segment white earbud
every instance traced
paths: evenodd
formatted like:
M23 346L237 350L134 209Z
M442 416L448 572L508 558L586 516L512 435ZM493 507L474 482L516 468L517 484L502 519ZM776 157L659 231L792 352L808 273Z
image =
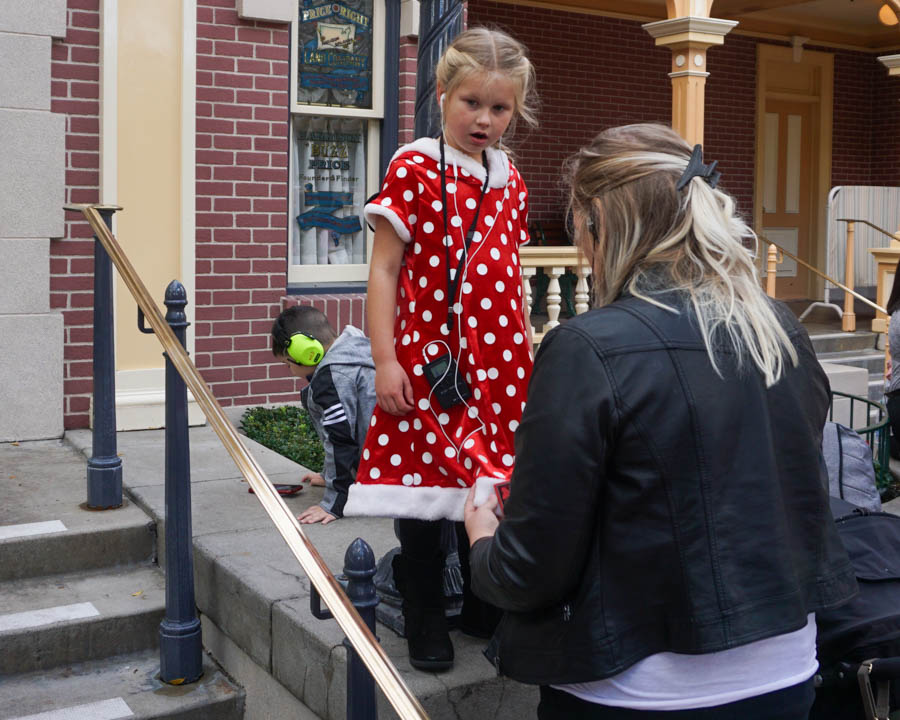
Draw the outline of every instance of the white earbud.
M439 98L439 103L440 109L443 113L445 99L446 97L446 93L442 93Z

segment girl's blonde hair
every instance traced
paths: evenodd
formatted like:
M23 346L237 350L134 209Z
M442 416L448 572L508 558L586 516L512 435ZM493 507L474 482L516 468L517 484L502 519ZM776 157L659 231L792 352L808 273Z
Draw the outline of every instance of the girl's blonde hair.
M448 96L472 74L479 73L503 75L512 81L515 89L515 108L508 130L509 135L514 134L518 115L531 127L537 126L536 107L535 74L533 66L527 57L525 46L503 31L481 27L474 27L459 34L447 48L438 62L435 76L438 84Z
M576 219L576 240L592 265L594 300L599 307L609 304L624 291L673 312L678 311L655 298L660 292L675 289L685 293L694 311L710 360L719 374L715 348L733 347L740 365L746 354L764 376L767 387L776 383L784 371L786 356L796 367L798 355L763 291L751 253L744 245L745 240L756 246L759 239L736 213L734 199L722 190L714 189L702 178L695 176L681 192L675 188L690 159L691 147L669 127L655 124L637 124L606 130L569 160L570 208Z

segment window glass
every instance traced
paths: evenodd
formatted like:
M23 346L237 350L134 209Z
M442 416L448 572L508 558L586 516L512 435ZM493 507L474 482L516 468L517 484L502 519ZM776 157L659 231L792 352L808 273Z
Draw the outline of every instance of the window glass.
M323 2L319 0L301 0L298 27L298 42L297 103L372 109L372 40L373 0L343 0L339 2Z
M294 119L294 159L293 206L297 212L292 231L292 264L325 265L363 264L367 262L363 210L366 194L366 120L296 115Z

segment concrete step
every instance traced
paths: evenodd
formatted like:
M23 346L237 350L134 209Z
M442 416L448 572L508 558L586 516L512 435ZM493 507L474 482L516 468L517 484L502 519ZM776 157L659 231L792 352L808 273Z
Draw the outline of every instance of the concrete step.
M884 391L885 383L883 374L870 373L868 385L868 398L876 402L883 403L885 402Z
M343 720L346 716L346 651L342 644L343 634L334 621L317 621L309 611L309 580L261 507L255 495L248 494L237 469L210 428L190 429L194 554L197 605L202 617L204 644L235 680L248 689L248 706L257 705L253 716L318 718L322 720ZM457 661L451 671L439 674L420 672L410 667L405 640L380 624L376 633L389 656L433 720L475 719L514 720L533 716L538 690L498 676L493 666L481 654L487 642L452 632ZM152 515L163 536L165 512L161 431L119 433L119 448L125 460L125 481L134 502ZM346 549L358 536L367 540L378 559L398 544L391 518L345 518L328 525L308 525L303 528L335 575L341 572ZM296 482L303 469L279 455L246 442L272 482ZM301 494L283 499L291 512L298 513L322 499L323 489L306 487ZM306 714L274 712L272 704L278 697L303 707ZM67 441L81 449L89 446L89 432L68 432ZM379 693L379 719L386 720L397 717Z
M8 443L0 444L0 471L4 488L4 501L0 510L0 582L52 574L127 565L153 561L156 551L155 523L140 509L125 498L123 507L114 510L92 511L86 509L86 461L82 455L60 440L16 444Z
M159 655L157 651L145 651L92 662L4 678L0 686L0 720L115 720L126 717L132 720L149 720L159 718L170 720L239 720L243 718L245 697L243 690L235 686L210 658L204 656L204 674L198 682L175 687L159 681Z
M870 331L859 331L852 333L844 332L822 333L810 335L811 342L816 353L831 353L875 349L878 335Z
M884 354L882 351L873 350L869 351L840 352L830 353L817 353L818 361L866 368L871 373L882 373L884 366Z
M96 572L55 575L0 583L0 648L0 676L48 669L156 647L158 643L158 629L165 610L165 579L157 567L116 568L103 573Z

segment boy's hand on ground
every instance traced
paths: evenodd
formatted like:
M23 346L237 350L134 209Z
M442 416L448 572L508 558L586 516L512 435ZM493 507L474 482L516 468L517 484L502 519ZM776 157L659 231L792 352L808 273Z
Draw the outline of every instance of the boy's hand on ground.
M465 527L469 538L470 546L480 539L486 537L492 537L500 523L494 511L497 504L497 500L494 494L490 495L485 503L476 508L474 504L475 489L473 485L467 497L464 509L464 517Z
M314 505L301 513L298 517L298 521L302 524L312 524L319 523L326 525L331 522L338 519L336 516L328 512L318 505Z
M404 415L414 408L414 399L411 384L405 371L397 360L390 362L384 363L376 369L375 387L378 406L390 414L399 416Z
M305 475L301 478L301 483L308 483L312 486L324 487L326 484L322 474L312 472Z

